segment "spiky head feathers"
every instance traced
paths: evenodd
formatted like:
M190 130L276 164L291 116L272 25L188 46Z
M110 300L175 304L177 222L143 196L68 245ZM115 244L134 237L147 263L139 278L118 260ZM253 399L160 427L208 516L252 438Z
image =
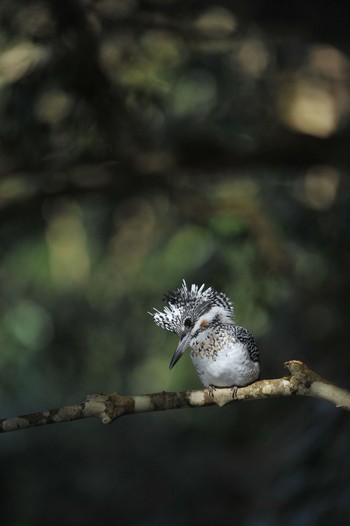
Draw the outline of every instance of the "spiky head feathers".
M195 326L198 321L207 317L211 320L216 316L229 323L234 313L234 310L231 302L225 294L217 291L210 287L204 290L205 284L199 287L193 283L189 289L184 279L180 288L163 296L166 305L163 312L154 309L155 312L151 313L156 324L162 328L169 331L174 332L180 337L186 329L187 325Z

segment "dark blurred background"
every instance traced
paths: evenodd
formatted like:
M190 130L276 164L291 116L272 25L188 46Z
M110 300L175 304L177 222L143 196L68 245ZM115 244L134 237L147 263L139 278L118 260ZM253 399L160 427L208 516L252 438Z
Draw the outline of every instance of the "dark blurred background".
M126 395L201 387L188 355L170 373L167 366L177 343L176 337L157 328L146 312L161 305L161 296L182 282L211 285L229 294L235 305L237 322L252 330L260 346L263 378L284 376L284 361L301 358L315 371L342 386L349 387L350 199L350 59L349 8L346 2L145 0L2 0L0 7L0 369L1 418L81 402L88 393L116 391ZM2 522L5 526L130 524L139 526L237 524L245 526L333 526L350 524L350 415L322 401L295 398L239 403L226 407L131 416L105 427L94 419L5 434L0 438L0 501Z

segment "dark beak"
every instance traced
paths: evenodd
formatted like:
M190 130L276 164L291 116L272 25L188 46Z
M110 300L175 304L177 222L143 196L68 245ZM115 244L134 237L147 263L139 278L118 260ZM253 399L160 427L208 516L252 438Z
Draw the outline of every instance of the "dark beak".
M188 332L188 333L184 335L180 341L176 350L171 360L169 367L171 370L174 366L179 360L185 351L188 346L191 336L190 332Z

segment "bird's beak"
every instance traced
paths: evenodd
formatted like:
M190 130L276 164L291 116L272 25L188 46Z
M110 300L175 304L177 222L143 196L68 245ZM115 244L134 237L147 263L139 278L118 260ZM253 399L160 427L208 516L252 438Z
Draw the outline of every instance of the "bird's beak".
M185 351L189 344L190 338L191 338L191 334L189 331L188 333L184 335L180 341L176 350L171 360L169 367L171 370L181 357Z

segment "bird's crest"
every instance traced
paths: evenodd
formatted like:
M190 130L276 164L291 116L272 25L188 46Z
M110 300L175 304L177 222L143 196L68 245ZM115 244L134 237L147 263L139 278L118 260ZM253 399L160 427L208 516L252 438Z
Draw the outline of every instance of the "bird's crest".
M155 308L153 313L150 313L157 325L166 330L177 333L179 336L183 330L184 318L189 317L195 320L210 310L214 307L222 308L227 316L232 317L234 313L234 309L230 300L224 293L218 292L214 289L210 287L206 289L204 284L200 286L193 284L188 288L184 279L182 285L174 291L164 295L163 300L166 304L162 313Z

